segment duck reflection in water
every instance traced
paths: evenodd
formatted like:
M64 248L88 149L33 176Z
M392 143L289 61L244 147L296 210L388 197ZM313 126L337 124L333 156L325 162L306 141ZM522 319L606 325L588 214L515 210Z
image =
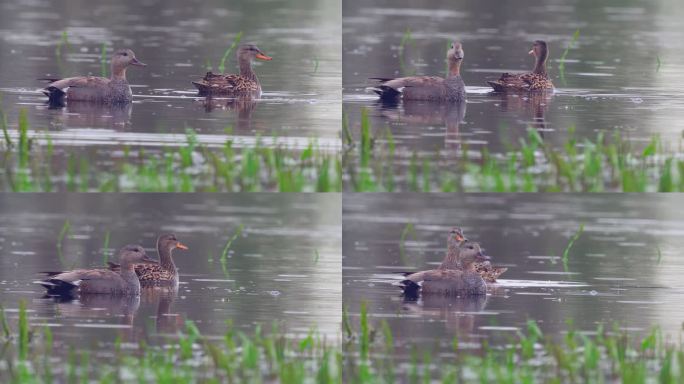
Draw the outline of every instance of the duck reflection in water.
M53 309L44 315L51 317L58 317L79 319L86 320L94 320L109 319L114 320L121 325L133 326L134 320L141 303L141 297L136 295L108 295L100 294L98 295L82 295L77 298L66 296L55 296L47 295L43 296L44 299L53 301L56 305L49 307Z
M543 91L525 92L492 92L491 95L500 99L500 110L504 112L519 112L523 114L526 121L530 121L529 127L534 128L539 134L543 138L548 128L545 119L546 112L554 94L553 91Z
M454 151L461 148L460 126L464 119L466 114L467 102L464 100L457 102L433 102L405 101L400 105L396 102L377 101L376 107L380 115L385 119L394 123L405 124L412 126L445 126L444 148L448 151Z
M483 312L487 304L487 295L477 295L461 297L450 297L438 295L426 295L418 299L404 297L402 304L402 309L426 319L433 319L442 322L450 332L457 333L473 333L476 329L477 312Z
M48 104L49 114L52 126L60 127L79 128L105 128L119 131L124 130L130 126L132 113L133 103L118 103L112 104L94 103L78 101L72 101L65 105L54 105Z
M208 96L198 100L203 109L208 113L218 111L226 111L235 112L237 115L236 126L239 131L248 131L251 126L252 113L256 110L258 100L249 97L225 98Z

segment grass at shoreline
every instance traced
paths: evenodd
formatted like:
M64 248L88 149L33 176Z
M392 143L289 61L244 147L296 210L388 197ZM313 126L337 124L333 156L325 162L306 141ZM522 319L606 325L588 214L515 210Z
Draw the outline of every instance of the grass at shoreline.
M64 191L97 192L240 192L244 191L313 192L341 192L341 162L337 153L328 153L320 149L316 141L312 138L304 150L295 150L282 146L269 146L264 144L270 139L259 139L255 147L236 149L230 139L219 149L209 148L197 142L196 133L188 128L186 135L186 146L178 148L167 148L151 151L144 148L123 147L123 157L115 155L112 151L100 151L90 148L58 152L46 133L47 145L39 146L28 136L29 126L26 111L22 110L19 115L18 139L14 141L10 138L6 116L0 115L4 140L0 145L0 190L15 192L41 192Z
M119 341L106 347L109 351L104 359L96 351L68 348L53 335L49 327L31 326L25 303L21 302L17 318L8 318L0 306L0 324L3 330L0 336L0 381L16 383L84 382L95 380L103 383L125 382L178 382L227 383L250 382L310 383L406 383L455 382L475 383L490 382L516 383L605 382L642 383L648 382L675 383L684 380L684 350L680 341L671 343L656 326L645 337L636 337L615 327L608 329L600 324L594 332L580 332L569 325L566 331L554 337L544 334L535 321L529 320L507 344L490 346L485 338L477 348L462 349L456 336L451 343L452 353L443 353L404 345L402 349L411 351L409 357L402 357L393 332L386 321L372 322L364 303L361 307L358 323L353 324L345 309L343 320L343 341L329 342L314 329L296 340L288 337L276 327L265 333L259 325L249 334L237 331L228 322L225 334L219 337L206 338L192 322L187 322L184 330L168 340L166 346L152 346L141 342L134 348L129 345L123 349Z
M389 129L373 133L367 110L362 109L359 137L354 137L350 130L348 118L343 118L343 135L346 151L343 156L345 190L359 192L390 192L399 191L432 192L611 192L675 192L684 191L684 153L667 151L663 142L658 136L653 136L645 149L639 150L616 133L612 135L598 133L595 139L581 141L574 136L574 130L570 130L569 136L561 146L553 146L545 141L535 129L529 128L526 136L504 154L491 154L485 146L475 154L464 143L457 159L447 159L438 154L396 153L394 140Z

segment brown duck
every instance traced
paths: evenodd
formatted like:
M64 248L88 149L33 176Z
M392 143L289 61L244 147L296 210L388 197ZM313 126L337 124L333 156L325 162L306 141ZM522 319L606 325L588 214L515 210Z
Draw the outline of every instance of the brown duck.
M548 56L547 42L540 40L533 42L533 47L528 53L535 56L535 67L531 73L515 74L504 73L497 81L486 81L496 92L515 91L533 91L550 90L554 89L553 83L549 78L547 72L546 63Z
M438 269L463 269L462 263L459 259L459 247L470 241L463 235L462 229L458 227L453 227L449 233L447 254ZM490 260L488 260L479 262L477 260L474 264L474 270L480 274L486 282L494 283L498 277L509 269L505 267L493 267Z
M486 283L480 274L476 272L474 263L487 261L489 258L482 253L479 244L471 242L465 242L457 248L459 255L459 259L462 269L436 269L417 272L407 276L402 282L403 289L405 297L416 297L420 294L424 295L429 294L448 296L461 296L482 295L486 295Z
M134 265L135 272L142 286L175 286L179 283L177 270L172 258L172 250L177 249L188 250L189 248L177 240L175 234L165 234L158 237L157 244L157 251L159 255L159 262L140 264ZM108 262L110 270L117 271L120 267L117 263Z
M47 290L47 295L58 296L71 296L77 294L101 294L124 295L140 295L140 283L134 269L134 264L145 263L154 263L155 261L147 256L143 248L138 245L126 245L119 253L120 269L116 271L101 269L80 269L62 272L45 272L49 278L39 282Z
M105 103L128 103L132 101L132 92L126 77L126 71L129 65L138 66L147 66L138 60L132 50L128 49L122 49L115 52L112 57L111 62L111 78L88 76L84 76L61 79L41 79L52 81L42 92L49 97L49 103L54 104L63 104L65 97L67 101L81 101Z
M272 60L272 57L266 56L255 44L241 44L237 51L237 58L240 71L239 75L233 74L215 74L211 72L207 72L203 79L196 82L192 82L198 90L200 96L210 96L214 95L218 96L235 97L259 97L261 94L261 85L257 77L252 68L252 62L256 59L267 61Z
M460 67L464 57L464 53L461 43L453 42L447 52L448 70L448 76L445 78L434 76L414 76L398 78L372 78L372 80L377 80L381 83L372 89L383 101L394 101L400 98L405 101L447 101L451 102L462 101L466 99L466 94L465 85L460 73Z

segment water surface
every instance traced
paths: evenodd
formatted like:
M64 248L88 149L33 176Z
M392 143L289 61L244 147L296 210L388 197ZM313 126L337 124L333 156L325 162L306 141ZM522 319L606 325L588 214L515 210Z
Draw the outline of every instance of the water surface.
M373 321L388 320L400 347L417 343L434 347L445 353L452 350L451 341L456 337L467 347L486 339L493 344L506 342L519 331L525 330L527 319L534 319L545 333L558 337L568 328L567 321L582 332L593 332L602 323L608 330L616 323L623 329L645 334L653 325L660 325L665 333L677 335L684 321L684 312L679 304L684 288L681 277L684 272L684 260L681 256L684 223L681 213L684 200L683 196L655 194L623 195L428 194L399 194L393 195L345 194L343 204L343 296L353 321L357 321L361 302L366 301ZM469 239L480 242L496 264L510 267L497 284L491 284L487 297L452 299L426 297L416 302L404 300L396 283L402 278L393 272L437 268L446 251L446 237L450 227L460 225ZM566 268L560 258L570 239L583 224L584 230L570 250ZM401 234L410 222L415 232L407 232L402 256Z
M336 137L339 130L341 69L340 4L335 1L193 1L189 2L139 1L106 2L102 1L72 1L65 3L17 0L0 4L0 90L3 108L12 127L16 127L18 110L25 107L28 111L33 134L48 131L59 151L62 145L103 147L108 151L124 142L146 146L164 145L183 146L186 140L174 137L190 128L208 137L201 142L207 144L236 137L288 137L298 143L317 136L323 143ZM148 64L145 68L131 67L127 73L135 95L133 104L125 108L100 107L73 103L62 109L48 109L39 90L45 85L36 78L48 76L101 75L101 48L104 43L108 54L116 48L127 47L133 49L140 60ZM257 62L255 68L264 89L263 97L255 103L233 103L223 99L209 102L197 96L191 81L201 78L210 66L216 72L223 54L241 30L244 42L253 42L274 59L269 62ZM237 71L234 51L225 62L226 73ZM68 45L61 39L65 32L68 39Z
M126 342L163 343L184 329L186 321L192 321L206 337L222 337L230 321L238 329L250 334L259 323L269 330L273 322L292 337L304 335L314 326L330 339L336 338L341 318L341 270L340 196L336 194L269 195L261 194L219 195L121 194L7 195L0 197L0 301L12 320L16 320L19 300L27 301L31 326L51 326L57 345L68 345L104 351L118 338ZM160 289L144 289L140 298L127 298L98 295L81 296L80 300L63 302L44 296L44 289L35 283L41 276L39 272L81 267L97 268L121 246L137 242L145 247L151 257L156 258L155 243L157 235L170 232L175 233L180 241L190 247L188 251L176 250L173 257L181 275L178 292ZM221 258L226 244L241 224L245 228L232 244L223 264ZM62 240L61 257L58 248L60 234L68 220L69 228ZM108 232L109 246L105 247Z
M676 150L684 125L684 64L684 55L680 47L684 34L680 24L684 9L681 3L673 0L616 2L553 1L525 0L507 4L496 1L394 0L350 1L343 2L344 110L349 116L352 132L359 138L361 108L368 108L375 135L382 138L389 127L397 147L397 157L404 159L415 152L454 158L464 143L476 151L486 146L491 153L503 153L525 136L528 126L538 130L546 142L557 145L564 143L571 131L580 138L595 139L598 132L618 133L640 147L655 133L670 141L669 149ZM445 55L447 44L454 39L462 41L465 52L462 75L467 85L468 97L467 107L413 103L387 109L376 102L377 97L367 89L374 84L369 77L396 77L414 74L441 75L445 73ZM556 87L556 93L547 97L507 96L491 94L485 80L496 80L502 72L530 71L534 62L527 53L535 39L546 39L550 48L549 71ZM560 75L560 58L578 28L579 37L567 54L563 80ZM399 48L408 29L411 37L402 54Z

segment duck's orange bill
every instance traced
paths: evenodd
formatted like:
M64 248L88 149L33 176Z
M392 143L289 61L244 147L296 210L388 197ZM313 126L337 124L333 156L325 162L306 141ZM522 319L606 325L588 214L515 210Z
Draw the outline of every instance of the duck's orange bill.
M257 53L256 56L257 59L268 61L272 60L272 57L268 56L265 55L261 53Z
M529 55L533 55L534 53L534 49L530 50L528 53Z
M179 242L176 244L176 248L178 248L184 250L188 250L189 248L185 245Z

